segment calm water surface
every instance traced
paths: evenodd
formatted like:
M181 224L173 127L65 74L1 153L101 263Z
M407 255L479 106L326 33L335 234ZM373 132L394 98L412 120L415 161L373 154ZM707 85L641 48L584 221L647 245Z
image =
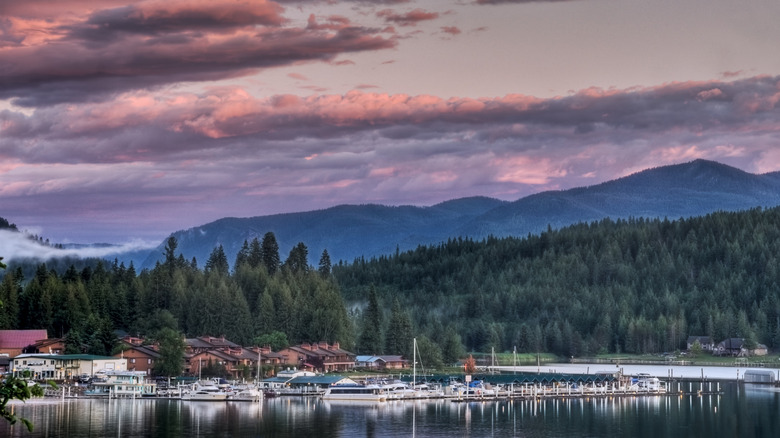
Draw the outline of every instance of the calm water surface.
M0 436L27 437L181 437L263 436L284 437L490 437L750 437L780 437L780 393L776 388L729 383L721 385L722 395L665 396L528 401L524 400L458 403L447 400L394 402L371 404L330 403L318 399L286 397L266 400L261 403L229 402L186 402L171 400L94 400L37 401L14 406L16 413L32 420L36 427L31 435L20 423L12 427L0 423Z

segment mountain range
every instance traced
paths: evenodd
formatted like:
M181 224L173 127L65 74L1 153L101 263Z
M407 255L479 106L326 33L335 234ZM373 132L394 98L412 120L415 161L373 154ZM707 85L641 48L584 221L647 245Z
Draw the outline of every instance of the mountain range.
M510 202L484 197L461 198L426 207L369 205L341 205L322 210L244 218L224 218L204 225L172 233L178 242L178 249L188 261L194 256L202 267L215 247L221 244L231 264L245 240L260 239L269 231L275 234L283 261L294 245L302 241L308 249L310 263L316 266L323 250L327 250L334 264L340 260L348 262L361 257L369 258L413 249L420 245L436 244L457 237L480 239L487 237L523 236L577 223L594 221L609 217L613 219L635 217L674 219L704 215L716 211L734 211L780 205L780 172L753 174L719 163L700 159L686 163L653 168L597 185L558 191L546 191ZM164 241L141 262L141 268L150 268L162 258ZM140 261L138 254L131 258Z

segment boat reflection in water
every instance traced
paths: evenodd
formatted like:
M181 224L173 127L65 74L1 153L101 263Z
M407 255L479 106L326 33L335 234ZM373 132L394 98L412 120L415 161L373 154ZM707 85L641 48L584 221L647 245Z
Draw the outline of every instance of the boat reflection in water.
M109 436L128 438L152 436L220 436L243 437L270 436L286 438L304 436L332 437L369 436L382 437L511 436L572 438L581 436L600 437L732 437L737 436L780 437L780 394L775 387L728 383L721 384L722 392L715 394L701 393L695 383L684 394L601 396L508 399L476 399L457 402L445 399L362 402L332 401L311 397L282 397L265 400L261 403L196 403L170 399L69 399L53 401L30 401L13 405L14 414L30 419L36 426L31 434L23 427L0 422L0 437Z

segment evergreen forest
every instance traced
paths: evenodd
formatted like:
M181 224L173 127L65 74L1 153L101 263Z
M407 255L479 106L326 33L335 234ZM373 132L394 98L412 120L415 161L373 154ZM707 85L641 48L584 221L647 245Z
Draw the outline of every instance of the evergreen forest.
M515 238L458 239L385 256L331 264L327 250L322 253L318 266L309 266L307 246L299 242L282 261L273 232L244 243L232 264L219 245L202 266L178 253L176 238L167 239L163 262L137 273L134 266L93 260L56 269L42 262L30 269L10 263L0 283L0 329L47 329L50 336L65 337L68 352L112 353L118 329L137 336L147 336L169 327L187 336L220 335L245 346L268 341L277 346L316 341L340 342L342 347L360 354L411 354L412 337L430 364L450 363L462 358L465 351L549 352L568 357L608 353L657 353L684 349L688 335L710 335L717 341L730 337L743 337L751 344L763 343L774 349L780 348L780 275L777 268L780 251L780 208L720 213L679 220L654 219L604 220Z

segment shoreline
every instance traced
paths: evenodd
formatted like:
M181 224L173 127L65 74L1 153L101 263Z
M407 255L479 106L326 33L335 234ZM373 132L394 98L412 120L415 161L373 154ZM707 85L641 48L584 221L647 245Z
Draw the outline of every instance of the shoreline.
M744 373L749 370L758 371L772 371L776 379L780 376L780 362L776 367L744 366L710 366L688 365L669 365L596 363L547 363L542 365L524 366L493 366L488 368L508 374L514 371L525 373L553 373L576 374L595 374L620 372L625 375L635 375L641 373L647 373L660 379L683 379L733 381L744 381Z

